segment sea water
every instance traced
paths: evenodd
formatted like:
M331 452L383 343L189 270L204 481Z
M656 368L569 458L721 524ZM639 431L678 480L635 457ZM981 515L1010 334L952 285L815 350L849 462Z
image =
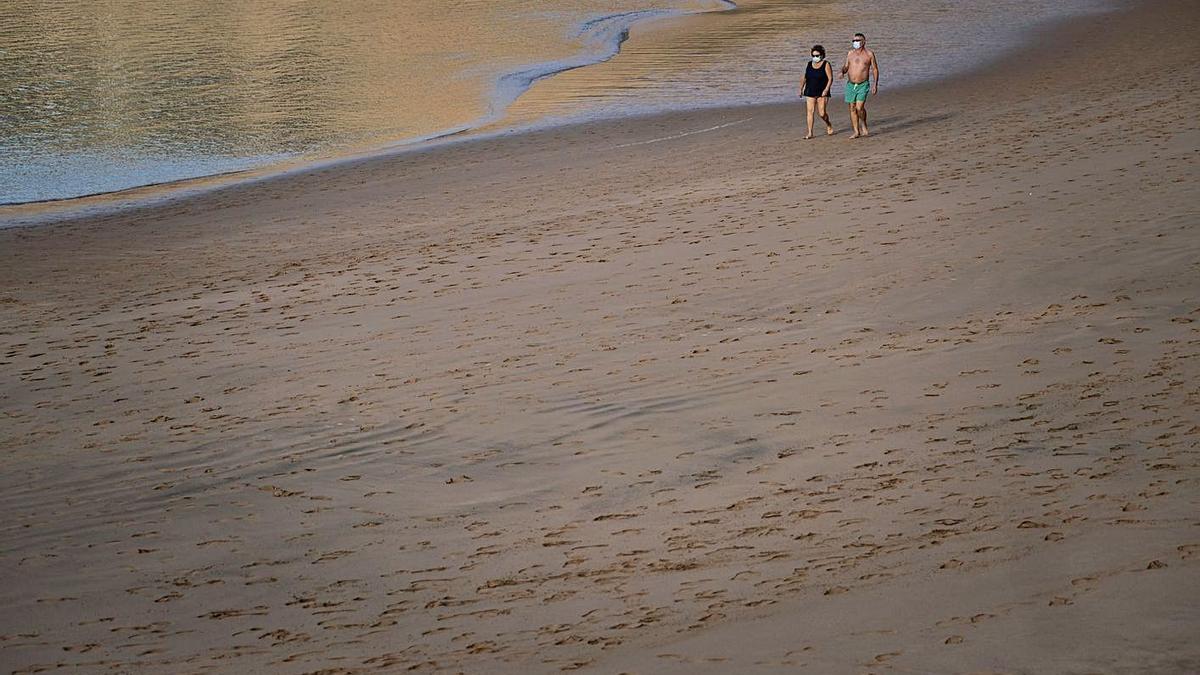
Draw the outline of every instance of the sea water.
M884 89L966 68L999 53L1037 22L1098 8L1101 0L838 1L778 0L504 0L104 0L4 0L0 12L0 204L64 199L404 144L454 133L517 128L701 106L778 101L792 97L812 44L823 43L837 66L853 32L863 31L880 57Z

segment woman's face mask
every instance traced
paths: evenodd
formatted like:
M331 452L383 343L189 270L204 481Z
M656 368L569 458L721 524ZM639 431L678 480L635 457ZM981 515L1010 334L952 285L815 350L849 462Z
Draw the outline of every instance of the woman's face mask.
M819 63L822 59L823 57L819 55L812 55L812 59L813 63Z

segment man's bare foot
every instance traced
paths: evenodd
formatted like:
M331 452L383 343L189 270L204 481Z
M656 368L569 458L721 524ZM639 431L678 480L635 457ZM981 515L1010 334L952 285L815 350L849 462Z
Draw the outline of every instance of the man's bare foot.
M849 139L855 139L859 138L861 134L858 132L856 132L849 136Z
M861 132L861 136L865 137L869 136L869 131L865 128L863 128Z
M812 139L813 137L814 136L810 133L802 138L805 140Z

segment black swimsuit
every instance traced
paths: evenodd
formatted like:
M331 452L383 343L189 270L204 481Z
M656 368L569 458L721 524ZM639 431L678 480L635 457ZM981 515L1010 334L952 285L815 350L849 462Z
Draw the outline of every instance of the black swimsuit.
M825 69L826 67L826 61L822 60L818 67L814 68L811 62L807 63L805 85L803 96L817 98L824 96L826 88L829 83L829 79Z

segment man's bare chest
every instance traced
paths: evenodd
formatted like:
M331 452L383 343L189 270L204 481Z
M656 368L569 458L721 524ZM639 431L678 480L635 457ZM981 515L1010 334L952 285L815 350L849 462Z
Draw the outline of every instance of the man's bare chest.
M870 65L871 60L871 56L869 52L866 52L859 54L853 52L848 56L847 63L852 68L864 68Z

